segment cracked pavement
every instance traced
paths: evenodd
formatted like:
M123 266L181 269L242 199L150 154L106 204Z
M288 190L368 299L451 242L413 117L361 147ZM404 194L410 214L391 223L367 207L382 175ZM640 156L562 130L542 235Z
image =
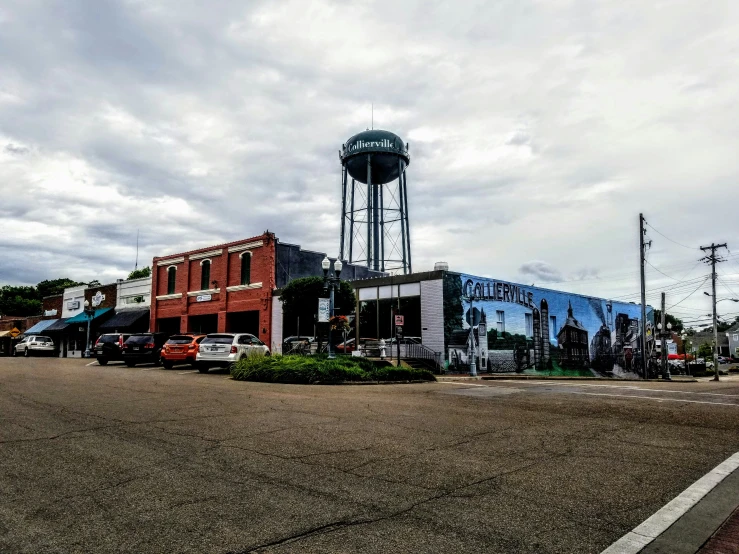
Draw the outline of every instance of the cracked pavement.
M305 386L233 382L223 373L202 374L117 365L87 366L84 360L37 358L0 360L0 552L192 552L237 553L260 552L600 552L739 448L739 395L739 383L645 383L653 391L604 396L544 384L511 382L362 386ZM695 392L727 395L720 404L697 403Z

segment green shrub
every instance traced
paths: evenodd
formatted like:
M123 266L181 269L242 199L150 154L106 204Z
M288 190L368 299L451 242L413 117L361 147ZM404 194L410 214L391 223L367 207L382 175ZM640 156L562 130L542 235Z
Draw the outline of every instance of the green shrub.
M352 381L412 381L417 380L432 381L436 379L430 371L399 367L390 366L378 366L372 361L359 357L338 357L330 360L324 355L315 356L277 355L267 357L254 355L246 358L236 363L232 369L231 374L234 379L265 382L306 384L317 383L328 384Z

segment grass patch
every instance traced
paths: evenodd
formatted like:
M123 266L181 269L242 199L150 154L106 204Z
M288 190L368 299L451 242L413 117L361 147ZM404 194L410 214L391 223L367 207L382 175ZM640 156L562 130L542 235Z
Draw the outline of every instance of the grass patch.
M338 357L330 360L325 356L274 355L272 356L250 356L236 363L231 372L231 376L236 380L302 384L332 384L353 381L436 381L434 375L429 371L409 368L377 365L371 361L360 357Z

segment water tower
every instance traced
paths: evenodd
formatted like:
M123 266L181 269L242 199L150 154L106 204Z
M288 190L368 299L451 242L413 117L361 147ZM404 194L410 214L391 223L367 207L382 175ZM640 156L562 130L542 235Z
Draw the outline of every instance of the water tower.
M366 264L369 269L407 274L412 272L408 211L406 168L410 160L407 146L398 135L384 130L367 130L352 137L343 145L340 154L342 169L342 212L340 258L354 264Z

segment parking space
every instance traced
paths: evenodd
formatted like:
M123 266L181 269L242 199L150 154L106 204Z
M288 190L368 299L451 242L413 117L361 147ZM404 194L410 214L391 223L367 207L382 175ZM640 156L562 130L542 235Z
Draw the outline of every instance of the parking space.
M151 365L131 367L112 362L103 368L86 360L0 358L0 467L0 551L19 552L398 552L600 552L651 515L712 468L739 449L738 383L568 383L560 381L509 381L371 386L323 386L277 385L231 381L226 371L201 374L184 364L168 370Z

